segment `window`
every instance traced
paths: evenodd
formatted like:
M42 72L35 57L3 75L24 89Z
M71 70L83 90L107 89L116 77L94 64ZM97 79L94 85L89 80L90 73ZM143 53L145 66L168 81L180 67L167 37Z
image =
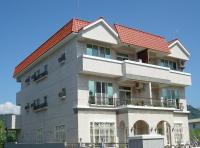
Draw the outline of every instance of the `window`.
M65 127L65 125L58 125L60 126L56 126L56 141L58 142L62 142L66 141Z
M125 101L127 101L131 99L131 88L129 87L120 86L119 89L119 94L120 100L124 102Z
M167 67L168 67L173 70L177 70L177 63L173 61L161 59L160 62L160 66Z
M25 84L28 86L30 83L30 76L28 76L25 80Z
M64 63L64 62L66 59L65 53L61 54L61 55L58 59L59 64L60 63Z
M194 122L192 125L193 125L193 129L195 129L196 126Z
M180 97L179 90L178 89L170 88L163 88L161 94L161 96L165 99L179 99Z
M89 102L90 104L105 105L113 105L113 90L112 83L101 82L97 82L89 80L91 81L88 82L89 94Z
M36 76L40 75L40 70L41 69L37 70L36 75Z
M87 44L86 54L88 55L101 57L106 58L110 58L110 49L108 48L98 46L89 44Z
M128 60L128 55L127 54L117 53L116 57L117 55L117 60L124 61L124 60Z
M44 65L44 71L48 71L48 65Z
M104 122L91 122L90 125L90 133L91 143L114 143L115 141L115 129L114 125L115 125L114 123Z
M181 123L178 123L174 124L174 132L175 142L178 144L182 143L183 141L182 142L183 136L183 131L182 124Z
M42 143L43 141L43 129L41 127L40 129L36 129L36 143Z

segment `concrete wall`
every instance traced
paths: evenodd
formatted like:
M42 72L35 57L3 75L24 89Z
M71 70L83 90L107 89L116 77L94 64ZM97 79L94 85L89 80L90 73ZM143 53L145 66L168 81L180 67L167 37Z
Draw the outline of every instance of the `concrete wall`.
M133 147L140 148L164 148L164 141L163 136L155 135L142 135L144 136L139 136L129 137L129 147L132 148L132 147L135 148Z
M114 44L117 44L118 42L118 40L116 36L111 33L111 31L104 25L105 24L101 22L85 30L83 30L81 36L85 38L92 39L98 41Z
M158 80L159 83L161 79L167 79L169 84L172 79L178 79L172 84L188 85L190 77L189 75L183 75L180 79L178 78L181 73L172 72L173 75L168 74L171 72L168 68L162 68L158 66L148 66L142 63L130 62L124 62L124 65L119 62L112 63L104 59L98 60L93 57L86 61L79 62L78 57L85 53L86 42L73 39L60 47L58 49L21 76L22 86L21 84L22 89L17 95L17 105L21 105L21 131L19 139L19 142L28 143L35 143L36 136L35 131L41 128L43 129L43 142L56 142L55 135L55 127L61 125L65 125L66 139L67 142L73 142L77 143L81 138L83 142L90 142L90 122L114 122L116 127L116 142L120 133L117 134L117 128L123 119L125 124L128 129L128 134L132 136L131 129L132 127L137 120L144 120L153 128L155 128L159 121L164 120L168 122L173 128L174 120L174 111L170 109L159 109L155 110L146 106L142 110L137 108L126 108L127 110L118 114L118 108L103 109L103 107L89 107L88 102L88 80L95 80L109 82L113 83L114 92L114 96L118 97L118 79L115 78L122 75L122 71L125 77L127 74L147 77L147 79L140 79L138 80L153 81L152 74L154 74L154 78ZM96 37L94 43L101 45L103 41L106 46L105 42L109 42L108 47L111 47L111 57L116 60L116 52L121 50L119 49L115 49L110 44L110 43L114 44L115 40L109 36L106 38L97 35L99 31L105 36L109 32L101 25L93 30L91 30L85 34L85 38L91 38ZM24 108L27 103L33 103L33 99L42 98L48 96L48 107L46 111L34 112L31 108L28 112ZM27 77L31 75L40 68L42 72L45 64L48 64L48 77L45 79L37 83L32 81L30 85L25 84L24 82ZM58 94L62 88L66 88L66 100L59 100ZM177 112L176 120L184 122L184 127L188 119L186 114L180 116ZM65 63L61 65L57 61L64 51L66 55L66 59ZM123 50L128 50L131 54L131 59L135 59L135 53L129 51L133 49L131 48ZM88 75L78 73L81 67ZM184 81L184 76L188 77L186 81ZM185 137L185 141L189 139L187 135ZM81 110L79 107L87 108ZM73 109L78 106L77 110ZM83 64L82 67L78 64ZM154 129L152 133L155 133Z
M49 143L45 144L7 144L6 143L5 148L65 148L64 143Z
M99 111L95 110L89 111L85 110L87 111L78 111L78 129L79 129L78 133L79 139L81 138L83 143L90 143L90 122L110 122L115 123L115 133L117 133L116 118L116 112L111 110L112 111ZM117 143L118 140L119 139L115 139Z
M189 60L189 58L186 54L181 48L178 44L174 44L176 45L172 46L170 50L172 52L167 56L180 59L185 60Z
M61 125L66 125L67 141L73 142L77 142L78 137L77 122L77 115L74 114L73 108L77 103L77 69L75 65L77 65L76 46L76 41L75 39L68 42L58 49L44 60L38 64L25 74L21 77L22 83L22 90L17 94L17 98L16 103L21 106L21 131L19 141L25 143L34 143L36 138L35 131L40 128L44 129L43 130L43 142L56 142L55 127ZM32 75L36 71L40 68L42 73L43 69L43 66L48 63L48 77L40 82L32 82L27 87L24 82L27 77ZM34 99L41 98L41 99L45 96L47 96L48 106L47 110L36 112L31 109L28 111L25 110L25 106L27 103L32 104ZM62 88L66 88L66 99L62 100L58 97L58 93L60 92ZM58 59L64 52L66 55L66 60L64 64L58 63Z

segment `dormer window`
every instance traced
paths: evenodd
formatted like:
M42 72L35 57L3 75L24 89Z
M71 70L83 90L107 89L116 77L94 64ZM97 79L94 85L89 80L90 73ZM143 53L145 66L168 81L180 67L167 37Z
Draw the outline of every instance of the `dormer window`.
M105 47L95 45L89 44L87 44L86 54L88 55L100 57L107 58L111 59L109 58L111 58L110 53L110 49Z

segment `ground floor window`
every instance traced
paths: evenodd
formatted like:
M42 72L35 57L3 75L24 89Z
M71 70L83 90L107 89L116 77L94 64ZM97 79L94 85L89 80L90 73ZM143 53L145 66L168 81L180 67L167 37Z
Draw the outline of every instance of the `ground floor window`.
M174 133L175 141L178 145L179 144L183 142L183 131L182 124L181 123L178 123L174 124Z
M115 141L115 125L114 123L104 122L91 122L90 125L90 133L91 143L114 143Z
M36 135L35 133L36 139L36 143L42 143L43 141L43 129L41 127L40 129L36 129Z
M67 141L66 140L65 127L65 125L58 125L60 126L56 126L56 141L61 142Z

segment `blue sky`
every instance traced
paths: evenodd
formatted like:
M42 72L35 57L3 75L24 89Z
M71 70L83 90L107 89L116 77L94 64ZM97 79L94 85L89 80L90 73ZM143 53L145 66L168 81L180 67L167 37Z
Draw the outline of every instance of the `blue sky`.
M164 36L168 40L178 37L191 54L191 60L188 62L186 71L192 73L192 77L193 85L187 89L186 93L188 102L196 107L200 107L200 88L200 68L199 64L200 46L200 8L199 10L200 1L167 0L90 0L1 0L0 3L0 80L0 104L9 101L15 103L15 95L20 89L20 85L11 77L15 66L28 55L39 46L68 21L73 17L76 17L92 21L102 16L110 23L117 23L141 29L145 31Z

